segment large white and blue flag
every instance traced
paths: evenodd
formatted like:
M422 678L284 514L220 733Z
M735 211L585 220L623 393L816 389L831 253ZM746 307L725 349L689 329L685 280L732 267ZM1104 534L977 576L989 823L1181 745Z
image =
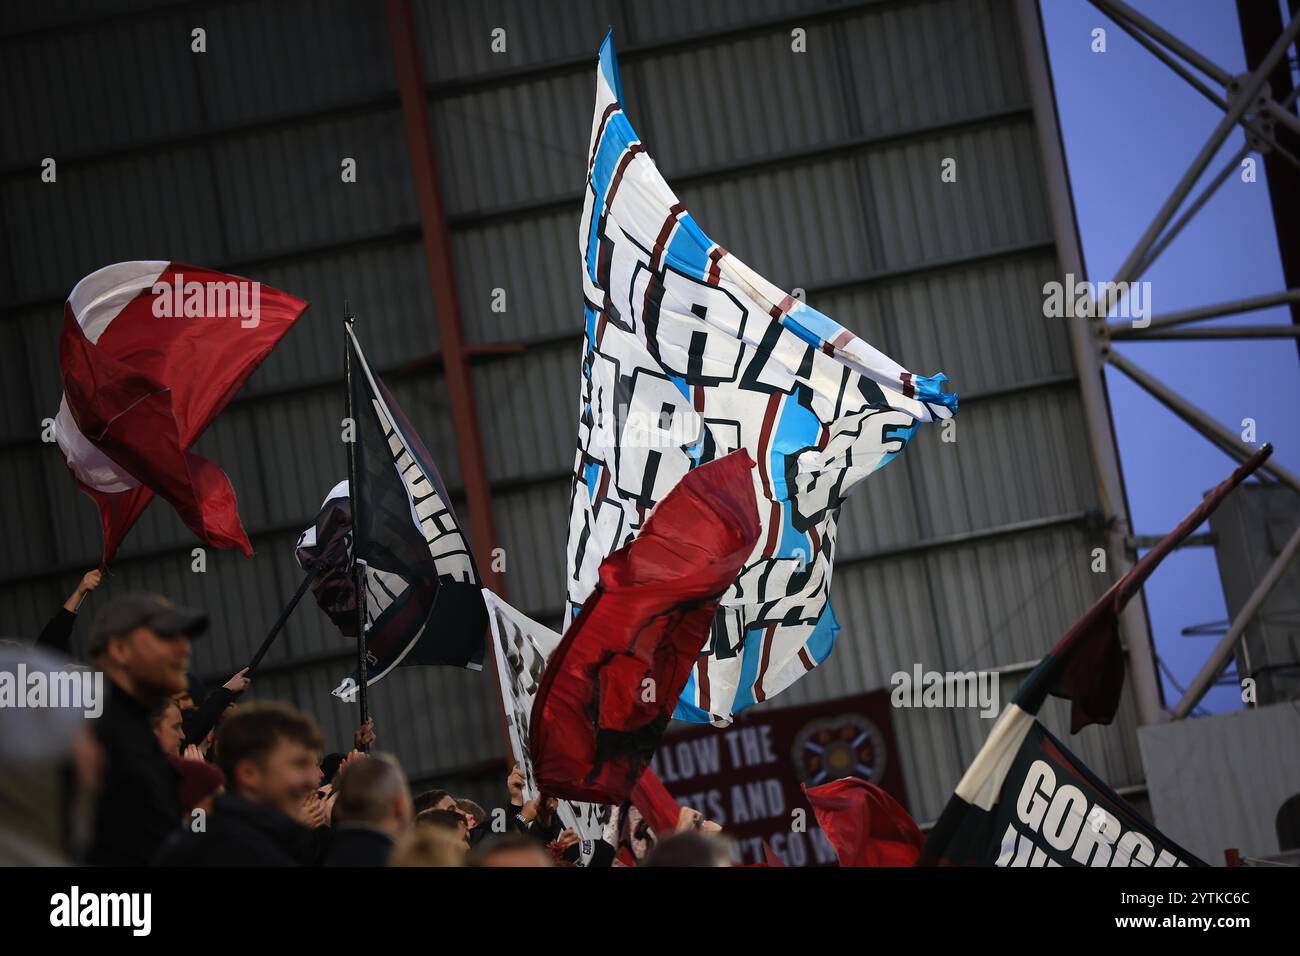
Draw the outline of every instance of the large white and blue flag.
M921 423L953 416L958 398L941 390L945 376L916 376L842 326L763 278L705 234L664 180L626 115L611 36L601 46L584 203L579 233L585 312L579 427L568 540L569 622L596 586L601 560L634 538L653 506L690 470L743 447L757 463L753 478L764 532L737 579L721 600L711 639L698 661L674 714L677 719L726 725L734 714L781 691L829 656L838 627L829 597L839 505L858 482L902 452Z

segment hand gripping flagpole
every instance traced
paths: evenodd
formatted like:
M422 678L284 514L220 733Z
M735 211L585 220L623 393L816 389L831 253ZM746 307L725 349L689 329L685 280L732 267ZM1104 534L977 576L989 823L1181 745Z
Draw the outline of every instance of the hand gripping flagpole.
M344 319L346 415L352 426L351 439L347 444L349 492L352 528L353 578L356 597L357 661L357 696L359 708L359 726L364 726L368 718L367 686L368 682L365 637L366 599L365 562L356 556L361 525L358 507L356 447L357 427L353 402L352 365L353 350L350 341L349 331L355 320L345 300L345 314Z

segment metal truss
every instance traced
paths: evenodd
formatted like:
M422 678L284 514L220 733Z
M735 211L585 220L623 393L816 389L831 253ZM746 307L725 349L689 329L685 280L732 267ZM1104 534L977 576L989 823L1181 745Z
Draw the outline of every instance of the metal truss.
M1123 289L1143 275L1250 153L1273 154L1300 168L1300 160L1276 141L1278 124L1300 134L1300 120L1292 110L1300 88L1277 102L1268 89L1268 77L1283 61L1300 32L1300 16L1293 16L1254 71L1235 76L1121 0L1088 0L1116 24L1224 112L1221 119L1125 259L1108 288ZM1189 323L1300 301L1300 288L1276 292L1153 317L1146 327L1107 321L1106 316L1119 302L1094 303L1090 332L1097 354L1228 455L1241 462L1257 451L1201 409L1113 348L1112 340L1132 340L1297 338L1300 325L1181 328ZM1187 717L1224 672L1246 630L1300 548L1300 528L1281 551L1169 715L1175 720ZM1246 144L1190 203L1192 191L1231 132L1240 125L1246 134ZM1272 460L1261 467L1261 472L1300 494L1300 478ZM1194 71L1222 89L1218 93Z

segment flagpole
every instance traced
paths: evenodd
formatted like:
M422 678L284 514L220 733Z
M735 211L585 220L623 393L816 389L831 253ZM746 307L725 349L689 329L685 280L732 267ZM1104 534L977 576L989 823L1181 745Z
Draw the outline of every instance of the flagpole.
M349 494L353 541L353 581L356 598L357 662L357 694L359 709L359 726L364 726L368 718L367 675L365 644L366 593L365 588L365 562L356 556L360 533L360 517L358 507L356 445L358 430L353 404L352 353L349 332L355 320L345 299L344 332L345 364L346 417L352 427L351 438L347 443Z
M251 675L259 665L263 657L279 634L315 577L315 572L309 571L305 575L296 592L284 608L259 648L250 661L246 669L247 673Z

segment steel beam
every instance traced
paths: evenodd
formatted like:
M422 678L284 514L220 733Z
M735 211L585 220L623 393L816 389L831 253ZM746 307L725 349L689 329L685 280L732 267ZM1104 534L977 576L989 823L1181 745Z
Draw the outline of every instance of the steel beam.
M1259 450L1242 441L1232 432L1185 398L1112 349L1107 356L1109 362L1187 423L1232 457L1244 461ZM1260 471L1266 473L1300 493L1300 479L1272 458L1258 467Z
M1114 337L1135 341L1178 340L1220 340L1243 339L1294 338L1300 337L1300 326L1272 325L1274 326L1217 326L1206 328L1180 329L1164 329L1132 328Z
M475 548L479 573L484 585L504 596L503 583L492 567L492 551L498 546L490 488L463 331L451 250L451 241L444 210L424 84L421 75L415 28L409 0L387 0L386 8L419 213L426 261L435 305L435 313L458 453L470 518L470 532Z
M1282 59L1286 50L1300 33L1300 16L1292 21L1270 49L1258 68L1241 81L1240 88L1229 110L1221 119L1123 263L1118 269L1113 281L1117 283L1129 282L1140 274L1137 268L1194 186L1229 134L1255 102L1266 82L1268 76ZM1123 7L1115 0L1098 0L1112 7Z
M1246 297L1226 302L1163 314L1152 317L1150 323L1143 331L1169 328L1204 320L1264 309L1283 304L1300 302L1300 288L1256 296ZM1126 338L1133 330L1130 324L1120 322L1109 324L1106 330L1111 338Z
M1121 0L1091 0L1092 4L1103 10L1117 22L1125 20L1155 39L1223 86L1227 86L1233 79L1230 73L1197 51Z
M1228 631L1215 648L1171 713L1175 719L1184 719L1201 700L1225 669L1245 631L1300 549L1300 528L1297 528L1245 603Z
M1300 172L1276 161L1272 155L1264 154L1263 161L1273 219L1285 284L1289 287L1300 287L1300 218L1295 214L1300 207ZM1237 0L1236 6L1247 66L1253 69L1267 50L1271 38L1282 31L1282 16L1279 3L1254 0ZM1290 107L1300 89L1294 85L1289 63L1282 62L1269 76L1271 98L1263 107L1280 127L1276 131L1277 139L1300 152L1300 120ZM1290 309L1293 324L1300 326L1300 303L1293 302ZM1292 18L1300 14L1300 5L1291 0L1289 7Z
M1016 0L1016 9L1028 77L1058 256L1063 270L1081 277L1087 275L1082 251L1056 111L1054 86L1048 65L1041 17L1036 0ZM1069 335L1076 365L1101 507L1107 526L1106 537L1112 572L1118 580L1133 566L1133 556L1127 545L1132 532L1116 446L1098 342L1088 322L1069 319ZM1153 646L1144 596L1139 592L1120 615L1120 625L1130 653L1130 668L1139 724L1152 724L1164 719Z

